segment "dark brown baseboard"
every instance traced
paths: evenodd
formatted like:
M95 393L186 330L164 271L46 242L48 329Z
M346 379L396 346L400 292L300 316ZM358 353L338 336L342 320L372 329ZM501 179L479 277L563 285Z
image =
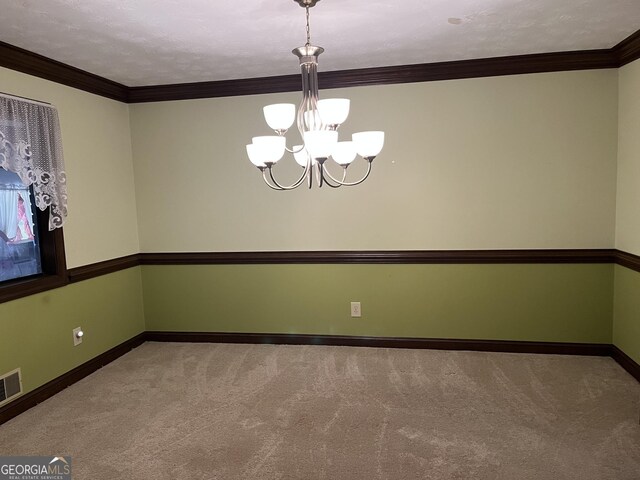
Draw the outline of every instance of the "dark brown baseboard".
M68 372L21 396L0 408L0 425L49 398L71 385L77 382L145 342L145 333L143 332L71 370Z
M491 352L603 356L610 356L637 380L640 381L640 365L617 347L609 344L540 342L496 340L441 339L395 337L370 337L327 335L251 333L229 332L174 332L146 331L107 351L0 408L0 425L51 397L147 341L171 342L258 344L316 345L393 348L478 351Z
M640 382L640 364L637 363L617 346L611 344L611 357L623 368L638 381Z
M637 363L616 346L610 344L520 341L497 340L453 339L394 337L371 337L353 336L267 333L215 332L178 332L146 331L146 341L168 342L259 344L312 345L343 346L387 348L428 349L438 350L546 354L597 356L610 356L624 369L640 382L640 364Z
M496 352L607 356L611 355L611 345L605 344L543 342L492 340L456 339L390 337L374 337L327 335L262 333L218 332L172 332L148 331L146 336L147 341L168 342L234 343L245 344L323 345L386 348L430 349L441 350L458 350Z

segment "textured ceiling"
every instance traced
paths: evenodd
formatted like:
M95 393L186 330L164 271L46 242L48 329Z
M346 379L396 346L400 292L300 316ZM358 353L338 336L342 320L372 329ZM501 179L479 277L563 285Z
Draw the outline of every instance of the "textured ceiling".
M290 74L298 72L297 60L289 51L305 42L304 10L290 0L0 0L0 40L130 86L166 84ZM327 49L320 59L320 69L324 71L561 51L610 48L640 28L640 0L321 0L311 11L312 42Z

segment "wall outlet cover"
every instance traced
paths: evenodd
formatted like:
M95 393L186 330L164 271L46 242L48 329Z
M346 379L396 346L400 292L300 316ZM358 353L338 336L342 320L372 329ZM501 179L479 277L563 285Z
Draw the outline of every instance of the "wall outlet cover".
M83 336L82 327L78 327L73 329L73 338L74 346L77 346L82 343Z

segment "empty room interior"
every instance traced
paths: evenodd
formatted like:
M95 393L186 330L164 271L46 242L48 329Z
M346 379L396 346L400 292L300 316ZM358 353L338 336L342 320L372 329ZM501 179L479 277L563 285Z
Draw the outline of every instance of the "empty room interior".
M90 1L0 2L0 460L50 456L80 479L637 479L640 475L640 6L637 0L504 1L281 0L252 2Z

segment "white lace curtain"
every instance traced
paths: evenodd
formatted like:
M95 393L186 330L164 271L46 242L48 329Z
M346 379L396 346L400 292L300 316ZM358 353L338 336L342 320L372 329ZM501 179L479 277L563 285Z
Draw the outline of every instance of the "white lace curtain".
M63 225L67 215L67 193L61 135L57 110L53 106L0 94L0 167L17 174L26 187L32 184L36 205L41 211L50 206L49 219L49 230L53 230Z

